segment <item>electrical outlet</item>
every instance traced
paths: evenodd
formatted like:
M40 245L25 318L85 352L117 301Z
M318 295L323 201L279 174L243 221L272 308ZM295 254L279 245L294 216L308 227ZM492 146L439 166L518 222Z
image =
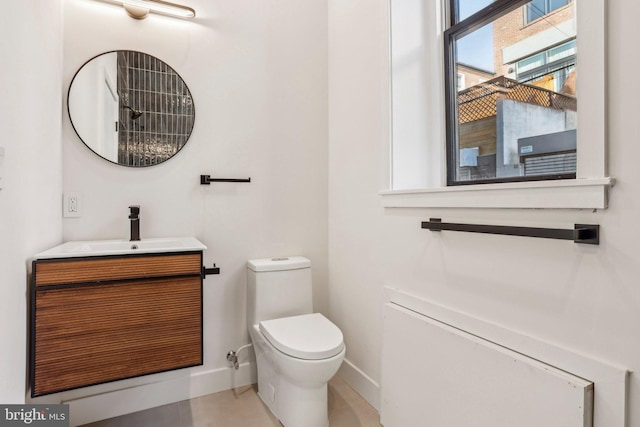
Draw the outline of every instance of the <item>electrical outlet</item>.
M77 213L78 209L77 210L78 201L77 197L73 196L69 196L68 199L68 209L69 213Z
M68 218L74 218L81 217L82 207L82 197L80 193L74 192L64 193L63 200L63 217Z

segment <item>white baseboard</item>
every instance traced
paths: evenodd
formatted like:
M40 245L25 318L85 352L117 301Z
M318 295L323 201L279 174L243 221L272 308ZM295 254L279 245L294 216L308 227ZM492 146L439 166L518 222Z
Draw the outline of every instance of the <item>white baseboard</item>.
M345 359L337 373L341 378L373 407L379 412L380 410L380 385L368 376L360 369L347 359Z
M251 384L257 382L255 362L248 362L240 365L238 370L226 367L208 371L194 373L151 383L134 386L123 389L68 400L61 402L69 405L70 423L72 427L152 408L230 389Z

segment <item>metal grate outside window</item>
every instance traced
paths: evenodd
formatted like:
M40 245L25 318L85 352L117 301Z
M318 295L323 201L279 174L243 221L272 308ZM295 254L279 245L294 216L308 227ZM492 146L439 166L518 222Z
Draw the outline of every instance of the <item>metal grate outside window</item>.
M576 173L577 156L575 151L570 153L566 153L546 155L528 157L524 159L524 176L542 175L563 174Z

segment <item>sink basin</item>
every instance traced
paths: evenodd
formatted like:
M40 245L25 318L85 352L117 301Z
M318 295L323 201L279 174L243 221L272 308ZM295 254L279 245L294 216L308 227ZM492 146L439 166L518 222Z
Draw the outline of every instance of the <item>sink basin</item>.
M142 253L175 252L195 251L207 249L208 248L194 237L179 237L177 238L157 238L145 239L138 241L116 240L76 241L70 241L35 255L35 259L99 256Z

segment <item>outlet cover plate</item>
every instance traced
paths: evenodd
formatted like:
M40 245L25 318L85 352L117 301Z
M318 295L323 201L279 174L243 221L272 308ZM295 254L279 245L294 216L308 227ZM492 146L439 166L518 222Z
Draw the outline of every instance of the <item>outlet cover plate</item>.
M81 193L75 192L65 192L63 196L63 218L78 218L82 216L82 197Z

